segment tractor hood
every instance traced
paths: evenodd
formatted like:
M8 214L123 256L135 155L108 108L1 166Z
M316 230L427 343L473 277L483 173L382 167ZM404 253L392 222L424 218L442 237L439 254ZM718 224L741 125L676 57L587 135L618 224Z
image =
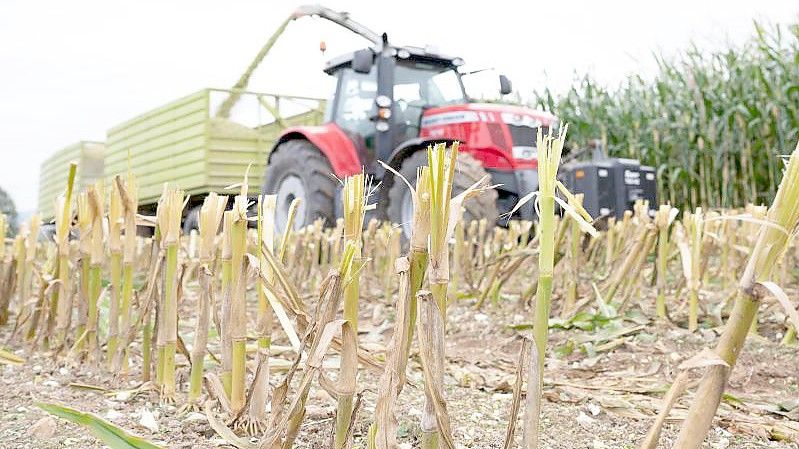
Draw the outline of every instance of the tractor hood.
M491 123L503 123L514 125L532 127L536 128L540 126L550 127L557 122L557 117L547 112L521 106L495 103L468 103L456 105L430 108L425 110L421 123L422 127L449 124L482 122Z
M513 170L535 168L537 164L536 136L540 127L544 132L557 123L557 118L550 113L514 105L487 103L468 103L456 105L430 108L425 110L420 123L420 137L434 139L447 139L460 141L464 150L471 152L474 156L483 161L485 167L502 170Z

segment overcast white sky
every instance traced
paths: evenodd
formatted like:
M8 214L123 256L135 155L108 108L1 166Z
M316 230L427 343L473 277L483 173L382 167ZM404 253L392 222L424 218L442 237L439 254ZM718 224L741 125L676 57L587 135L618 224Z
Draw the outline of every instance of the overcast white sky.
M36 208L39 165L54 151L79 140L105 140L105 131L110 127L178 97L206 87L230 87L274 29L301 1L165 1L70 0L66 1L0 0L0 186L10 192L20 212ZM754 17L771 23L796 21L799 8L797 0L752 1L748 0L595 1L589 0L482 2L411 0L388 2L326 1L325 6L350 12L353 18L375 30L388 32L391 42L413 45L433 44L443 52L464 57L469 68L493 67L510 76L522 96L545 85L564 90L575 73L590 72L603 82L616 85L629 73L653 73L652 52L674 53L694 39L703 49L742 41L751 34ZM365 41L320 20L305 18L292 24L254 77L251 90L282 93L325 96L327 87L321 68L324 59L364 46ZM324 57L318 50L319 40L326 40L329 49Z

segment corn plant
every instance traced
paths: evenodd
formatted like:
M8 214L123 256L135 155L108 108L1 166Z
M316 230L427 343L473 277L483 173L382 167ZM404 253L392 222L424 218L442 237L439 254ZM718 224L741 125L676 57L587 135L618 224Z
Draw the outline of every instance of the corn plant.
M570 200L574 197L557 179L558 168L568 128L566 124L556 138L550 131L545 137L540 128L537 137L537 147L539 151L539 190L522 198L512 211L512 213L528 201L537 197L540 233L539 250L539 267L534 314L533 336L537 354L537 390L539 394L530 405L537 413L526 422L525 441L529 441L530 447L537 447L539 435L537 411L540 411L540 395L543 385L543 370L550 312L556 247L555 210L556 202L579 224L582 230L596 236L596 232L586 219L590 221L590 217L582 208L576 209L555 196L558 190ZM573 205L579 206L574 200Z

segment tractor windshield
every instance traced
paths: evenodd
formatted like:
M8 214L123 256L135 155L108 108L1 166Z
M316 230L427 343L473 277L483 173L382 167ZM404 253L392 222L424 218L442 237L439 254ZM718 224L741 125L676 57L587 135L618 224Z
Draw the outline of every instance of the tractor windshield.
M464 90L457 72L451 67L422 62L404 61L397 64L395 74L394 98L400 108L437 106L462 103L466 101Z

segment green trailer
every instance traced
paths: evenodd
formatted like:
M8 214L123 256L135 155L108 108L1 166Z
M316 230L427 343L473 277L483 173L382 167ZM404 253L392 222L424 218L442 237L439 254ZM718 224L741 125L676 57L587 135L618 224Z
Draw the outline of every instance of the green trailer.
M39 189L38 210L44 221L51 221L54 217L55 199L66 190L70 162L77 162L76 183L76 189L84 189L104 176L104 158L105 144L101 142L81 141L58 151L41 164Z
M283 128L290 126L320 124L323 118L325 102L316 98L244 92L226 117L217 115L218 107L230 96L231 90L204 89L157 108L112 128L107 133L104 176L107 180L131 170L138 178L140 207L144 210L153 210L165 183L181 188L191 195L190 206L198 204L206 194L213 191L224 192L226 187L241 182L249 165L249 190L255 194L260 193L267 156Z

